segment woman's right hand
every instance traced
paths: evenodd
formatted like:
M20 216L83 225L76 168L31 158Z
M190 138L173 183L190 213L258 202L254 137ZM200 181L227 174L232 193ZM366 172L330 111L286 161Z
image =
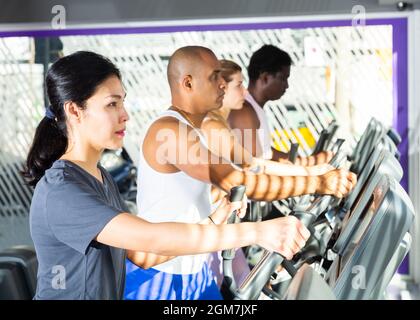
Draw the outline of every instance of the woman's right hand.
M280 254L288 260L292 259L294 255L302 249L310 236L310 233L300 220L293 216L283 217L269 220L258 223L257 244L270 251L274 251Z

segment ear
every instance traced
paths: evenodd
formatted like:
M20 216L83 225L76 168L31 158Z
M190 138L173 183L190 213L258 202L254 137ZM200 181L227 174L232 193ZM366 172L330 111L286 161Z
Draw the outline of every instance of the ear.
M182 83L183 90L184 89L188 91L191 91L193 86L192 83L192 77L191 75L187 75L183 78Z
M66 116L69 121L74 121L79 122L81 118L82 114L82 110L77 106L77 104L71 101L66 101L64 104L64 109Z
M269 73L265 71L266 72L262 72L259 76L260 81L261 80L263 84L267 84L268 80L270 74Z

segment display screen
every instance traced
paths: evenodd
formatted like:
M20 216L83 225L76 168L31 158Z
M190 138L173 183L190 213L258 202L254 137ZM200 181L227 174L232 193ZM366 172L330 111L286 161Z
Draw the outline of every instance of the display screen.
M373 218L380 208L383 203L384 196L389 188L389 179L387 176L383 176L374 190L369 200L359 218L355 226L355 230L353 233L341 260L340 267L340 272L347 262L350 257L353 256L355 250L356 250L364 236Z

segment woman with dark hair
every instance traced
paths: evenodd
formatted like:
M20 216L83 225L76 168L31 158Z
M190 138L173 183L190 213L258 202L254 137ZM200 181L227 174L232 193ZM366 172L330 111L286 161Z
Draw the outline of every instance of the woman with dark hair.
M210 216L200 224L170 223L150 223L129 213L112 178L98 163L104 149L117 149L122 147L128 116L123 103L125 95L119 70L106 57L90 52L77 52L56 61L48 70L46 84L50 105L36 130L34 139L28 155L24 175L30 184L35 187L30 210L30 228L38 259L38 279L35 299L121 299L124 291L125 275L125 258L127 254L135 260L137 252L147 261L149 256L153 260L168 260L177 255L197 254L257 244L291 258L303 245L309 235L303 225L291 218L290 222L299 226L295 232L279 232L284 221L278 219L257 223L244 223L233 225L213 225ZM230 203L225 199L224 204L213 214L225 218L234 210L244 213L243 202Z

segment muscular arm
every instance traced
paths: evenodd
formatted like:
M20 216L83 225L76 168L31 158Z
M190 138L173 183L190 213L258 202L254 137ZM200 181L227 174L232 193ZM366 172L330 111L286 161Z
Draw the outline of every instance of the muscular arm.
M143 148L146 160L150 163L159 165L167 170L172 170L172 172L181 171L196 179L213 184L227 192L234 186L241 184L246 185L248 198L255 200L271 201L304 194L315 193L319 186L320 181L318 177L287 177L271 176L266 174L256 175L237 170L207 149L201 144L198 136L189 134L194 130L188 126L185 129L190 139L180 136L179 122L175 119L171 118L167 118L153 124L146 136ZM157 137L158 134L163 127L168 131L168 136L175 141L163 141ZM165 151L165 145L172 151Z

